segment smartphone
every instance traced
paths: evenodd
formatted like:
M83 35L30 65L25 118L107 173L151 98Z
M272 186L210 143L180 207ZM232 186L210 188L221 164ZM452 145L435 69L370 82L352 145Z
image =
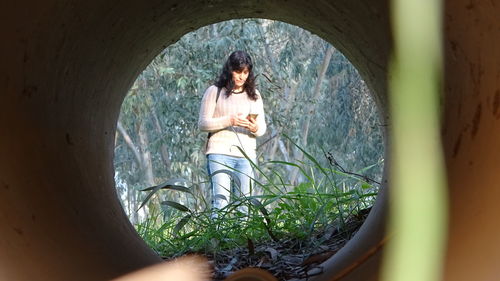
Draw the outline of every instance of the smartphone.
M253 118L255 121L256 119L258 115L259 114L248 114L247 119Z

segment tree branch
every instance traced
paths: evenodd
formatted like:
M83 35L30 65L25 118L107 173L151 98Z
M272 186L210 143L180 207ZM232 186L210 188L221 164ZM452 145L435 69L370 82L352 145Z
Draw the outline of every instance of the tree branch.
M127 145L132 151L134 154L139 167L142 167L142 160L139 151L129 135L123 126L120 121L118 121L117 126L117 128L120 133L124 139Z

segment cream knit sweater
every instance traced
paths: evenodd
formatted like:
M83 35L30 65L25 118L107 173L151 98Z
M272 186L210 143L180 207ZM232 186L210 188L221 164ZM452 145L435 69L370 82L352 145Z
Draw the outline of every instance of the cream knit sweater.
M207 145L206 154L221 154L239 157L244 157L237 147L241 147L251 159L256 159L256 137L262 136L266 131L266 124L262 98L259 92L256 91L259 97L256 101L251 100L245 92L241 93L234 93L227 97L225 89L222 88L217 103L216 99L218 88L212 84L205 92L201 104L198 125L200 130L212 133ZM230 115L236 115L241 114L244 119L250 113L254 113L258 114L257 118L258 130L254 134L245 128L236 126L231 126L230 119Z

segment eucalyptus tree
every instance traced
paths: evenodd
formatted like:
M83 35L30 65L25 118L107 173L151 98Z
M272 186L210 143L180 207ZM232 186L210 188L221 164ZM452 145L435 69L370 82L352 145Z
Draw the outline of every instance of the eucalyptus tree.
M268 131L259 141L259 159L261 163L271 160L303 161L302 153L291 142L295 142L318 157L323 165L329 165L332 159L324 156L326 151L347 169L357 170L382 160L383 150L377 115L374 105L369 96L369 91L357 72L344 56L325 41L303 29L281 22L257 19L244 19L223 22L203 27L184 36L179 41L162 51L140 75L130 90L123 104L118 129L115 153L115 168L120 179L124 181L131 191L164 182L172 178L184 178L192 183L192 192L207 199L205 160L202 148L206 139L206 134L200 133L197 126L199 104L206 88L213 83L221 69L221 65L232 51L239 49L245 50L251 54L254 61L258 87L264 99ZM294 170L289 165L283 172L289 175L288 181L296 184L302 180ZM203 208L198 202L188 202L189 198L180 193L168 193L194 208ZM129 200L137 200L132 205L137 206L140 199L136 192L130 192ZM372 176L377 177L381 170L373 170Z

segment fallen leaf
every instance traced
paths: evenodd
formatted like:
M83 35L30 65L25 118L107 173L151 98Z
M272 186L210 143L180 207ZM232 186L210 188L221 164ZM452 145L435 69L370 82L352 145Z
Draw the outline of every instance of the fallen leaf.
M272 260L276 260L276 259L279 254L277 250L271 247L268 247L264 250L270 254Z

